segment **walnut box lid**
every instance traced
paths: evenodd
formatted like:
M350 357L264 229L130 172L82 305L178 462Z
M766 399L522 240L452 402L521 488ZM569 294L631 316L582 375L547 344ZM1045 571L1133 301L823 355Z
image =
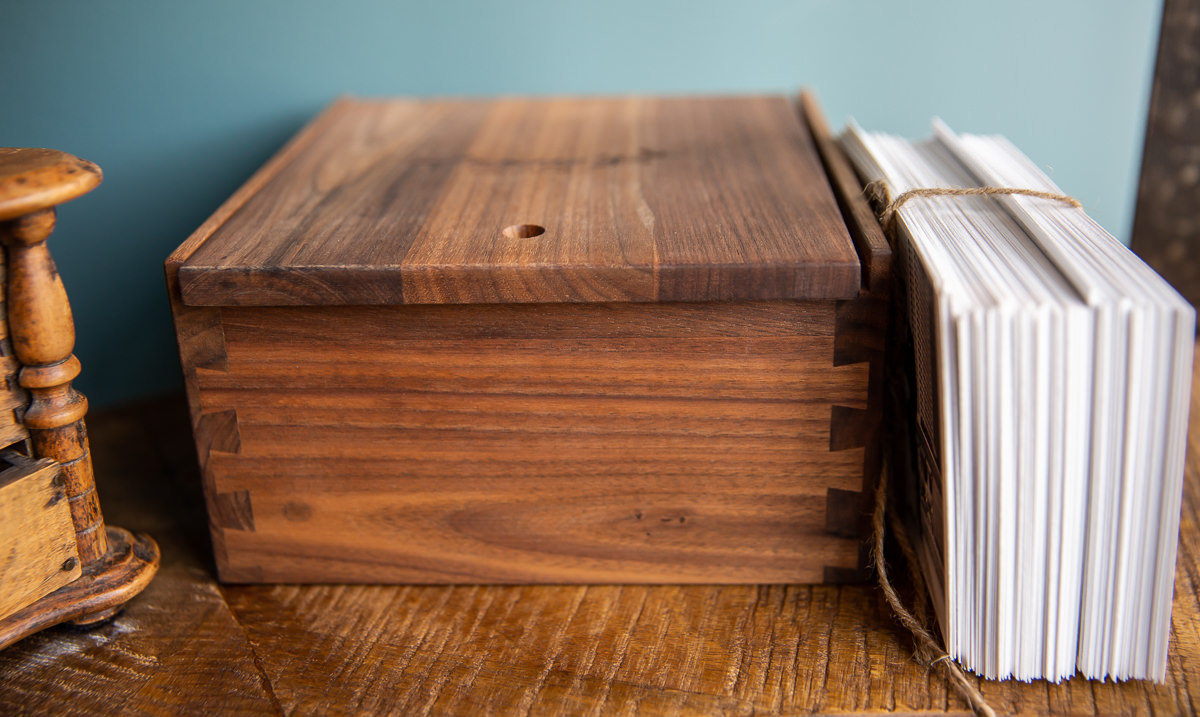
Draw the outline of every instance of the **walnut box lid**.
M789 98L736 96L441 100L340 100L322 114L208 222L215 227L179 268L178 281L183 303L196 306L363 305L451 303L703 301L745 299L841 299L854 297L860 289L860 263L808 131Z

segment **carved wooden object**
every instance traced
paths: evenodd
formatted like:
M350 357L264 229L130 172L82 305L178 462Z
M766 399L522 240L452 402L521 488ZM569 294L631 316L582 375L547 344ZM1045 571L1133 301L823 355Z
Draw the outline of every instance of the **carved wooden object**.
M108 618L149 582L158 565L157 548L150 538L105 526L96 494L84 418L88 402L70 385L81 369L74 355L74 325L67 296L45 242L55 225L56 205L92 190L102 179L97 166L53 149L0 149L0 239L6 247L7 269L6 316L13 357L20 368L18 383L30 396L20 420L32 443L32 456L56 469L55 487L60 488L69 510L73 555L70 560L77 578L16 613L0 610L0 647L44 627L66 621L84 625ZM63 538L53 531L44 538L47 552L58 548ZM5 568L4 581L25 579Z
M877 475L877 397L889 249L857 229L850 231L808 125L785 97L340 102L313 122L168 259L166 269L220 575L226 581L736 583L839 582L862 579L862 509Z

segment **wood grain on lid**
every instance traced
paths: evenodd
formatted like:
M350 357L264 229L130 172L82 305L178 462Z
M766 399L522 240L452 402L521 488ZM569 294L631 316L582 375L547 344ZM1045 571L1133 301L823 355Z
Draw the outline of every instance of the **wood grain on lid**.
M213 232L178 269L183 302L193 305L324 305L851 298L860 290L860 264L810 137L785 97L752 97L342 101L329 110L321 131Z

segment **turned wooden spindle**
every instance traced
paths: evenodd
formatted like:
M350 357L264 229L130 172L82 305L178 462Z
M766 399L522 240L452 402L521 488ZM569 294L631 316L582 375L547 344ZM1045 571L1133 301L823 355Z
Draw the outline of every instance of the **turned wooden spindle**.
M55 208L50 208L26 215L8 223L2 238L8 249L8 317L15 357L23 365L18 382L30 392L31 402L24 415L37 456L54 459L61 467L75 529L81 563L85 568L103 557L108 549L104 525L96 493L84 418L87 411L87 400L72 387L72 380L80 374L80 363L72 353L75 341L74 323L66 293L46 244L55 224Z
M46 243L56 224L56 206L90 191L102 181L98 166L56 150L0 148L0 237L7 254L7 293L5 306L13 354L20 365L19 384L29 392L29 403L20 419L31 438L33 459L51 459L61 471L63 492L68 500L81 571L80 577L17 612L0 616L0 648L46 627L66 621L87 625L109 618L148 584L158 568L159 552L152 538L105 525L97 496L85 423L87 400L71 386L81 367L74 354L75 330L69 301Z

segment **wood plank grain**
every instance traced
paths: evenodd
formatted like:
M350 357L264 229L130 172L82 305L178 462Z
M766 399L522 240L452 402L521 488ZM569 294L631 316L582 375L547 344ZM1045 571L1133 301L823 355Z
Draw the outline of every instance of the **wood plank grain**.
M0 617L11 615L79 577L81 569L72 518L59 467L49 460L34 461L5 451L0 454L0 465L5 469L0 474L0 601ZM20 461L14 466L6 454Z
M814 94L806 89L796 100L796 109L813 140L859 257L862 268L862 290L858 299L839 302L836 321L835 366L867 361L870 367L868 407L864 409L836 405L831 433L831 450L841 446L864 446L863 481L856 507L850 496L831 488L829 517L830 527L846 534L868 534L872 500L882 469L885 366L887 362L885 344L889 339L888 317L892 310L888 303L891 293L893 257L891 247L866 199L850 164L833 138ZM862 565L868 565L867 544L863 543Z
M831 713L968 714L964 703L948 691L941 678L912 661L912 645L895 624L874 587L867 586L333 586L291 585L217 586L208 563L206 528L185 408L178 401L94 414L89 424L107 513L114 521L156 534L165 549L160 577L109 627L85 634L58 628L0 652L0 711L7 713L335 714L342 713L462 714L768 714ZM1200 700L1200 424L1191 423L1167 683L1015 682L980 683L999 711L1023 714L1196 714ZM1192 410L1200 417L1199 380Z
M660 301L853 297L860 287L859 263L809 135L783 97L628 98L348 101L331 110L321 131L220 223L178 268L181 297L187 305L367 305L413 303Z
M350 103L344 99L334 103L293 137L261 167L164 261L164 271L178 347L192 430L198 438L207 433L202 429L196 373L198 369L221 370L225 367L225 348L219 308L185 306L180 297L179 269L206 240L266 184L274 178L319 137L349 109ZM215 491L209 490L202 494L211 513L216 513ZM213 551L220 556L225 547L219 541L221 533L213 531ZM208 456L208 442L201 440L196 443L201 460ZM201 464L202 481L211 486L211 478Z
M738 302L699 304L584 304L221 309L227 361L221 370L196 369L201 426L222 426L197 433L210 491L225 498L214 522L221 575L230 581L501 582L764 582L823 581L828 568L854 569L861 563L855 526L828 525L828 490L862 491L866 444L843 435L834 446L830 431L838 411L868 408L868 362L836 366L835 302Z
M222 591L256 643L278 646L262 662L285 709L317 711L351 703L365 710L416 713L474 713L516 711L551 714L704 713L859 713L968 714L966 706L941 679L912 661L912 647L873 588L822 586L755 587L525 586L516 587L226 586ZM975 681L1002 714L1186 714L1200 707L1200 513L1200 424L1192 421L1167 683L1098 683L1076 678L1061 684ZM1193 416L1200 416L1200 384L1193 396ZM330 686L324 675L344 676Z
M334 705L354 705L367 712L596 714L661 713L841 713L969 714L965 704L936 676L913 662L908 640L895 629L872 588L843 586L581 586L447 587L317 586L224 586L222 592L256 644L276 646L264 656L263 666L285 710L320 711ZM1196 696L1178 688L1176 680L1193 679L1178 665L1165 685L1137 682L1101 684L1076 678L1062 684L976 681L995 707L1004 714L1075 714L1182 713L1194 708Z
M875 296L888 296L891 286L892 249L863 192L862 183L858 180L850 163L833 137L815 95L810 91L804 91L798 97L797 108L812 136L862 264L864 289Z

